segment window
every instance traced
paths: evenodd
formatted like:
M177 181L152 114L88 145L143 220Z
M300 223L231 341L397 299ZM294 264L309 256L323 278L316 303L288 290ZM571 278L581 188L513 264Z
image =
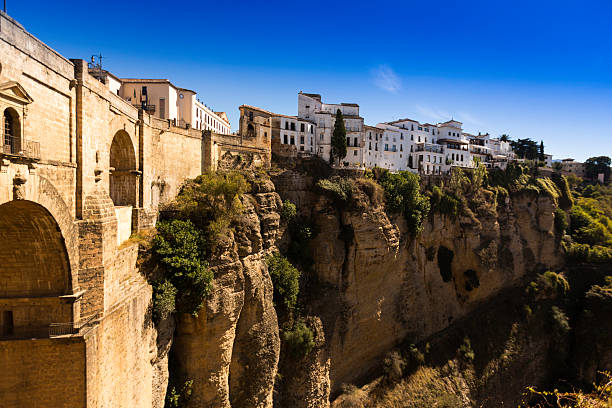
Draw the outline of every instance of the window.
M305 125L306 124L302 123L300 125L300 131L303 132L305 131Z
M414 131L414 126L412 123L411 127L411 131Z
M286 121L285 124L285 130L289 130L289 122Z
M305 141L304 137L305 136L300 136L300 144L304 144L304 139Z
M401 132L400 140L404 140L403 132L402 134Z
M451 134L450 130L448 133L449 137Z
M384 150L387 151L388 151L388 144L385 144Z
M358 139L356 136L354 139L354 146L357 147L358 147Z
M267 138L267 132L264 132L264 138Z
M428 132L429 132L429 128L425 128L425 131Z
M369 140L372 140L372 135L370 131L369 134Z
M357 150L354 150L354 156L357 156Z
M372 148L371 142L369 142L369 150L373 149Z
M352 145L350 143L350 138L348 137L346 138L347 146L348 146Z
M418 137L418 141L420 144L421 140L421 138L419 135Z
M411 141L414 141L414 137L415 136L411 135Z
M400 151L403 151L403 145L400 145Z
M314 133L314 129L313 125L309 125L310 129L310 133L312 134Z
M8 108L4 110L4 121L3 125L4 131L4 153L13 154L17 154L20 149L20 137L19 118L17 113L12 108Z
M379 144L375 143L375 151L378 151L378 145Z
M300 146L300 151L304 151L304 146Z
M305 108L308 109L311 107L308 105L306 105Z
M284 144L288 144L288 137L285 133L284 136Z
M290 139L290 143L291 145L295 145L295 139L293 135L292 135Z
M250 111L248 117L249 115L249 121L253 121L253 113L254 112Z
M291 130L294 131L296 130L295 123L293 122L291 122Z
M420 126L418 126L418 130L422 131L424 129Z

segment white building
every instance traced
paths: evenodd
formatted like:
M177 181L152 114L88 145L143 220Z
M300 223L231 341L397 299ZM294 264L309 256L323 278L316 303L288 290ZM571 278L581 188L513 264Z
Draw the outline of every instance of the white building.
M210 130L217 133L230 134L230 124L226 114L222 112L215 112L199 100L195 91L177 87L166 79L131 79L125 78L119 80L121 84L117 94L136 106L141 107L159 119L175 121L176 126L185 127L190 127L201 130Z
M481 163L490 168L495 167L504 168L510 160L516 159L509 143L485 134L472 135L463 131L461 122L454 120L436 124L423 123L410 119L402 119L370 126L364 125L364 120L359 113L359 105L350 103L328 104L322 101L321 95L299 92L298 97L298 116L275 115L274 118L280 131L280 141L278 154L285 152L295 152L299 155L314 154L328 161L330 156L332 136L337 109L342 112L345 124L347 141L347 154L340 165L344 167L357 168L371 168L378 167L396 171L407 170L424 174L445 174L453 167L472 168ZM295 150L284 147L296 146Z

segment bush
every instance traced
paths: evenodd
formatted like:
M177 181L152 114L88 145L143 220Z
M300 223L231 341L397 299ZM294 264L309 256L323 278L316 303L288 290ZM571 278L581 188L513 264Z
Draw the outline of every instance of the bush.
M314 347L314 335L311 329L305 324L303 320L298 320L290 331L288 330L283 333L283 340L290 354L298 358L302 358L309 354Z
M274 287L274 299L276 304L280 303L289 311L293 311L296 305L299 292L299 280L301 273L284 257L279 253L275 253L266 259L270 276Z
M562 235L566 232L569 226L568 217L567 213L559 207L557 207L555 211L554 225L557 232Z
M237 172L207 172L192 180L187 181L183 186L173 205L177 218L187 219L193 222L197 227L206 232L207 243L211 246L216 242L219 236L223 235L235 217L242 212L243 208L240 198L248 189L249 185L244 176Z
M547 177L536 178L536 184L541 192L547 195L552 199L555 204L557 204L561 194L555 183L551 179Z
M475 354L471 346L471 342L469 338L466 336L463 341L458 350L458 351L460 355L464 360L468 362L472 362L475 358Z
M153 296L153 317L158 322L166 318L176 311L176 299L177 289L167 280L165 280L160 283L156 283L153 288L154 295Z
M431 213L437 213L447 215L452 218L456 218L459 216L461 209L461 202L455 197L442 191L441 187L434 186L431 193L430 199Z
M157 226L158 234L154 237L152 250L165 272L165 278L178 292L176 299L176 308L179 312L192 314L196 317L204 299L210 291L213 275L204 261L206 244L204 234L190 221L172 220L170 221L160 221ZM155 298L160 300L160 304L154 304L154 310L158 309L155 313L162 316L168 308L169 302L168 298L171 291L168 286L162 283L156 288L165 290L155 294Z
M193 380L188 380L183 383L183 385L177 390L176 386L172 386L166 395L165 408L180 408L185 406L190 399L192 392Z
M295 218L290 224L289 230L291 237L291 242L289 246L287 254L289 258L293 263L301 266L303 270L308 270L314 262L312 258L309 243L316 233L314 226L310 221L302 218Z
M281 219L286 222L290 222L291 221L296 217L297 211L295 204L288 200L285 200L282 207L281 212Z
M562 209L567 210L573 206L574 202L573 196L571 192L568 180L566 177L557 173L553 173L552 180L557 187L560 194L559 199L559 205Z
M349 179L338 177L334 177L330 179L322 179L317 182L316 186L326 195L336 202L342 204L347 204L352 196L354 186L353 182Z
M385 191L387 206L390 211L402 213L408 222L409 229L413 236L417 235L422 231L423 223L429 212L430 208L429 200L420 193L420 180L419 176L407 171L401 171L395 174L388 172L383 174L381 181L381 185Z

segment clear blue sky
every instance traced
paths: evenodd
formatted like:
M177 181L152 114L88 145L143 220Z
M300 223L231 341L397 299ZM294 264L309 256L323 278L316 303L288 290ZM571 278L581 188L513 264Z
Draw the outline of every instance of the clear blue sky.
M297 113L297 91L321 93L325 101L359 103L367 125L407 117L421 121L463 120L466 131L544 140L548 151L557 158L572 157L582 160L593 155L612 155L612 1L421 1L417 2L353 1L248 2L244 1L72 1L7 0L7 12L35 35L67 57L88 59L92 54L102 52L106 69L121 77L168 78L177 85L196 90L200 98L216 110L227 111L235 129L238 121L238 106L244 103L287 114Z

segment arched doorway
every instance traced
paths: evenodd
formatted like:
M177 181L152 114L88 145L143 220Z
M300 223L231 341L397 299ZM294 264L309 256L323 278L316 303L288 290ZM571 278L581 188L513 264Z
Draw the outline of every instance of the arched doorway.
M63 236L57 223L51 214L43 207L31 201L18 200L6 203L0 206L0 337L13 336L35 336L48 334L49 323L68 323L72 321L72 305L62 302L59 296L71 294L71 279L70 266Z
M2 123L3 135L2 141L3 145L3 152L7 154L18 154L21 149L21 129L19 116L16 110L12 108L6 108L3 113Z
M115 135L112 142L110 150L110 196L115 206L136 206L138 191L138 180L135 151L130 137L127 132L120 130Z

